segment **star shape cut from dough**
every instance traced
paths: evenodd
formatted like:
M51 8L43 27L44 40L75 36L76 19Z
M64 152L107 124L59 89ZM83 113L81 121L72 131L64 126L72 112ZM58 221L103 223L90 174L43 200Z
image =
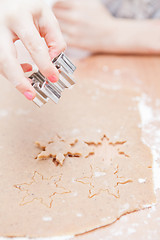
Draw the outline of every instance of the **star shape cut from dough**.
M77 140L74 140L64 139L57 135L57 136L54 137L54 139L46 144L41 144L40 142L36 142L36 145L43 150L38 156L37 158L40 159L44 159L53 158L53 160L54 160L62 166L64 161L67 156L70 157L82 157L82 156L86 158L93 152L91 147L87 144L81 140L75 139Z
M21 206L31 203L34 201L38 201L45 206L49 208L51 208L53 203L53 198L54 200L55 195L59 194L63 194L70 193L71 191L64 188L65 187L60 186L61 178L62 180L62 175L54 177L54 176L49 177L51 178L46 178L42 175L36 171L35 171L31 181L30 183L17 184L13 186L26 194L25 195L20 203Z

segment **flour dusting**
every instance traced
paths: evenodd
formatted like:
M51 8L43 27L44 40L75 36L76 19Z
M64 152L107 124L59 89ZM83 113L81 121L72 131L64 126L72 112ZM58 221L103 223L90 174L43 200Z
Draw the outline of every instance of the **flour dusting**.
M160 157L160 150L159 146L160 142L160 131L157 125L160 121L160 113L159 104L157 104L160 101L156 100L156 105L154 109L150 105L152 100L146 94L142 94L142 96L140 98L134 99L139 101L139 104L138 104L141 117L142 125L141 123L142 133L142 141L148 146L149 146L152 152L153 158L153 171L154 187L155 191L158 189L160 189L160 167L157 161Z

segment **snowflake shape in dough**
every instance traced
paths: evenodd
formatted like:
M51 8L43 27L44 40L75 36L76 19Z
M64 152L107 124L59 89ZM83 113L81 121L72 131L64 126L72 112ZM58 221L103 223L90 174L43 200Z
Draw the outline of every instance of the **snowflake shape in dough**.
M41 142L36 142L36 145L43 150L38 156L37 158L40 159L46 159L51 158L61 165L63 165L63 163L65 159L67 156L72 157L82 157L82 156L86 158L93 152L91 147L83 141L77 139L75 140L64 139L59 136L55 136L55 138L51 141L45 145L40 143Z
M108 179L104 177L106 176L104 175L108 174L104 171L99 169L98 171L96 170L95 172L92 166L91 164L90 167L90 173L89 175L75 180L76 182L88 185L89 187L88 193L89 191L88 197L91 198L92 198L97 195L103 192L107 192L107 193L112 195L116 198L120 197L119 196L117 189L112 187L112 191L110 190L111 188L105 179ZM112 184L115 185L116 183Z
M93 159L99 159L98 166L99 167L103 169L108 169L108 168L111 164L113 167L113 164L117 158L125 158L125 159L129 158L129 155L125 153L125 152L120 149L121 147L122 146L126 144L126 141L120 141L114 142L110 141L110 140L105 134L101 139L100 145L99 143L94 149L94 154Z
M103 192L106 192L116 198L120 197L119 189L119 185L122 184L126 184L133 181L131 179L127 179L123 176L119 176L119 165L114 163L118 156L127 158L130 156L125 153L125 152L120 150L120 146L126 143L125 141L121 142L116 142L114 143L110 142L108 137L104 135L101 140L101 143L95 146L94 149L94 154L92 157L92 161L90 161L90 174L87 176L80 178L76 179L76 183L77 182L88 185L89 187L89 193L88 197L91 198Z
M53 176L49 178L46 178L42 175L36 171L35 171L31 182L29 183L17 184L13 186L26 194L25 195L20 203L21 206L31 203L36 200L40 202L42 204L49 208L51 208L53 203L54 196L58 194L63 194L70 193L71 191L64 188L65 187L60 186L61 178L62 180L62 175L55 177Z
M124 177L119 177L118 173L119 169L119 166L117 166L117 168L112 176L112 184L111 182L107 182L107 172L100 169L97 171L98 168L96 168L96 172L93 168L91 164L90 167L90 174L89 176L80 178L75 180L75 181L79 183L86 184L89 186L89 191L88 189L89 194L88 197L91 198L96 197L94 196L98 195L103 192L106 192L116 198L119 198L120 196L119 189L119 185L122 184L126 184L132 182L132 180L131 179L127 179Z

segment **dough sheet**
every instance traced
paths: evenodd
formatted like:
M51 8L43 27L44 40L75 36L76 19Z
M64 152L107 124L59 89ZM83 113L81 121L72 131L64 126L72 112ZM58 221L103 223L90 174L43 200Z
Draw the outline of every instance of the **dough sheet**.
M0 138L0 173L1 177L0 188L0 236L13 236L44 237L80 234L112 223L125 214L139 210L154 203L155 199L152 177L152 156L150 150L141 140L140 117L136 99L139 94L131 89L108 89L104 87L107 79L96 79L83 76L77 71L76 77L77 83L72 89L65 91L58 105L50 102L39 110L33 103L27 101L10 86L8 82L3 82L1 93L0 109L6 114L1 114L0 121L1 133ZM98 80L101 84L97 86Z

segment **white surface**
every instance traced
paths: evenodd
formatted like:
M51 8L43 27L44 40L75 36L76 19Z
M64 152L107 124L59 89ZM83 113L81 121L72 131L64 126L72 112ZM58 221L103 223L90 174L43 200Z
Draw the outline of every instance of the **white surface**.
M153 168L154 188L156 192L159 188L160 190L160 167L158 163L157 162L158 158L160 158L160 131L158 127L156 127L156 122L159 122L160 120L160 109L158 105L154 110L153 110L151 106L151 102L152 100L145 94L143 94L140 99L136 98L139 102L139 109L141 117L141 126L143 135L142 137L142 141L151 149L153 157Z

